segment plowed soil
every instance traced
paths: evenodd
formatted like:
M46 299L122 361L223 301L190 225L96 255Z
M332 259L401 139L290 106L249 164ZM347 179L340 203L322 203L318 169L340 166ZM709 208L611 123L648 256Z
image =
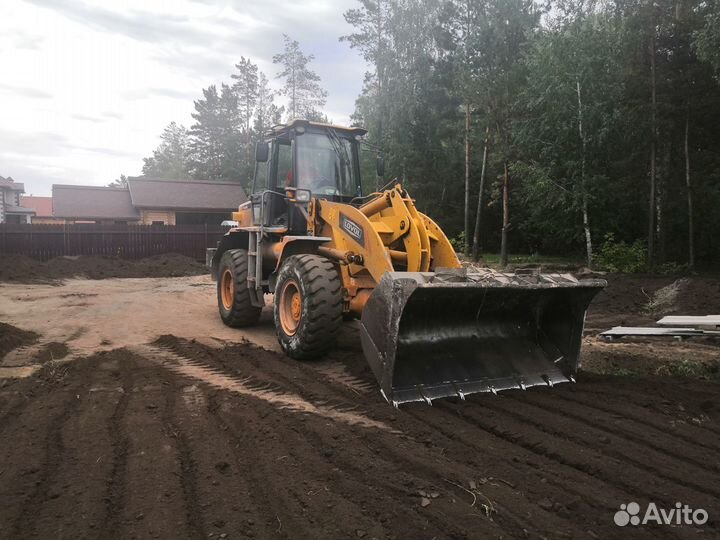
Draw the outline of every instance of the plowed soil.
M274 350L267 313L257 330L231 331L213 319L212 286L199 278L184 278L165 290L144 280L126 280L124 303L96 312L103 303L91 296L82 297L83 308L47 292L58 287L35 286L24 293L0 287L0 308L13 324L43 336L22 355L13 350L3 361L36 358L33 376L0 380L0 538L584 538L715 538L720 536L720 388L715 381L663 376L618 376L583 373L576 384L469 397L465 402L446 400L427 405L411 404L396 411L383 401L359 347L356 324L345 324L338 349L321 362L297 363ZM633 501L671 509L677 501L709 511L710 521L703 526L615 526L613 516L621 505ZM71 357L37 363L44 340L58 341L59 332L62 328ZM133 339L115 327L134 312L146 331L131 325ZM154 289L159 322L152 328L152 308L141 301ZM61 294L88 294L79 281L60 288ZM104 290L94 281L93 290L101 297L115 285L110 280ZM700 348L712 356L714 344L704 342Z

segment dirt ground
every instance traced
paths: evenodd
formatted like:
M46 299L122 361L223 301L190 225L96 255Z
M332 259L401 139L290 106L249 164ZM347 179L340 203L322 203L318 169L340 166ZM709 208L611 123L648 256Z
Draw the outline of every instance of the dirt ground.
M0 281L19 283L57 283L70 278L102 279L111 278L170 277L201 275L207 273L207 268L201 263L183 255L175 254L159 255L136 260L131 260L99 256L79 256L57 257L45 262L38 261L22 255L3 255L0 259Z
M383 401L360 349L357 323L345 323L337 350L319 362L297 363L279 353L268 309L256 329L240 331L224 327L216 316L213 284L207 276L164 279L65 280L62 284L0 284L0 344L9 343L0 368L0 538L717 538L720 534L720 388L712 366L718 366L718 344L710 340L603 343L593 336L598 330L622 323L654 320L656 312L645 309L656 292L674 282L613 276L609 288L590 309L584 353L585 370L576 384L469 397L466 402L438 401L431 407L414 403L396 410ZM709 511L710 520L705 526L615 526L612 515L630 501L672 509L677 501ZM683 293L658 311L720 313L720 282L704 277L680 285ZM680 357L704 368L687 378L668 368Z

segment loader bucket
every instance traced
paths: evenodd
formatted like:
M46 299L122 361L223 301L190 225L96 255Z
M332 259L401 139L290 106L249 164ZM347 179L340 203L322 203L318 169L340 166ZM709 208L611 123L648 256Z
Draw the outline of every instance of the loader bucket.
M577 370L585 315L591 300L607 283L602 280L577 280L569 275L550 274L538 275L503 274L490 271L486 273L465 273L462 269L431 273L387 272L368 300L361 317L361 340L364 353L380 385L384 398L396 406L403 402L424 401L430 404L433 399L452 396L460 397L479 392L492 392L572 381Z

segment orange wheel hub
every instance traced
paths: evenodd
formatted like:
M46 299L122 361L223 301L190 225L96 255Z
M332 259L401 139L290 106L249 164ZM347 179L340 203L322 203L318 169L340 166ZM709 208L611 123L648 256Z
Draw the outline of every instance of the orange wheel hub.
M279 311L281 326L286 335L294 335L300 323L302 316L302 296L297 282L293 280L288 280L284 285L280 291L279 306Z
M221 284L221 300L224 308L228 311L232 309L234 300L234 280L232 270L228 268L222 273Z

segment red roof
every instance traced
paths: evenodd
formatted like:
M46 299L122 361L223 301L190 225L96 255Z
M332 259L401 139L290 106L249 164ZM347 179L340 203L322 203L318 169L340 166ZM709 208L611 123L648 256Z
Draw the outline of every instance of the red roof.
M52 197L38 196L23 196L21 198L21 206L29 208L34 208L36 212L36 217L53 217L53 212Z

